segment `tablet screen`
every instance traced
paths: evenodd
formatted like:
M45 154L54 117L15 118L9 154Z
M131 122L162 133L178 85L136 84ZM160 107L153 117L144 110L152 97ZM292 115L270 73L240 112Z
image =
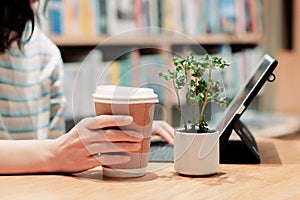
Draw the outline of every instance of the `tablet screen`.
M244 112L263 86L265 82L269 80L273 81L271 76L276 77L272 74L274 70L277 65L277 61L266 53L260 61L257 66L253 73L242 87L235 97L231 102L227 108L223 116L219 122L217 126L217 130L219 130L221 135L220 137L224 137L228 139L231 133L231 129L236 119L237 121Z

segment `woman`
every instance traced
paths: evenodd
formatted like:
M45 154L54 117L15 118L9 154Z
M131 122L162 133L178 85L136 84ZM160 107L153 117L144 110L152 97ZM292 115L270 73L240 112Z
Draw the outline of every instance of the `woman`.
M48 172L77 172L89 169L102 164L108 165L128 162L130 158L125 155L105 155L104 152L127 151L139 150L142 137L133 131L122 132L124 131L110 129L100 130L107 127L128 125L133 121L131 116L113 116L105 115L83 119L68 133L64 134L64 127L63 112L65 99L63 95L63 65L59 50L35 25L34 13L31 5L38 0L1 0L0 7L0 104L0 173L25 173ZM172 142L173 130L168 124L163 123L165 128L160 128L158 133L164 137L167 141Z

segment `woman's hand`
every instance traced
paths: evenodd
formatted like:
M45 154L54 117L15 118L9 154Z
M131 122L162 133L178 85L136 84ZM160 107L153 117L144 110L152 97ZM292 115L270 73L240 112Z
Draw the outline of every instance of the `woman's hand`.
M175 130L165 121L162 121L154 120L152 126L152 135L158 135L164 139L170 144L173 144Z
M133 120L131 116L105 115L94 117L86 118L81 121L68 133L56 139L56 146L54 160L55 167L58 171L69 172L79 172L101 165L109 165L125 163L129 161L130 157L126 155L107 155L106 152L116 152L135 151L141 148L141 142L143 138L143 135L133 131L116 130L112 127L129 125ZM104 129L110 127L113 129Z
M141 149L141 142L143 138L143 134L128 130L117 130L113 127L120 126L125 126L131 124L134 120L129 116L121 116L103 115L95 117L86 118L79 122L72 130L56 139L40 140L0 140L0 173L5 174L55 172L68 172L68 173L85 171L100 165L106 165L121 164L130 161L130 157L126 155L109 155L104 153L111 152L120 152L135 151ZM154 121L153 126L153 134L158 134L171 144L173 142L174 132L173 128L167 123L162 121Z

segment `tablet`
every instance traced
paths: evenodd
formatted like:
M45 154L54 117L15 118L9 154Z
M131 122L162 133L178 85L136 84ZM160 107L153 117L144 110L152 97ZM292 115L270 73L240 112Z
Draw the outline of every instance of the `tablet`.
M278 63L274 58L267 54L262 57L253 73L230 103L217 125L216 129L220 131L220 137L219 141L220 147L220 163L249 164L255 163L256 164L260 163L260 157L256 142L250 131L248 129L240 120L240 118L267 80L271 82L275 80L275 76L273 72ZM154 142L151 146L151 151L149 157L149 162L173 162L173 147L163 142ZM229 140L233 130L237 133L241 140Z
M242 155L246 160L249 156L254 156L250 162L253 163L260 163L259 155L256 143L254 138L251 133L247 128L240 120L240 118L249 105L261 89L266 81L270 81L271 82L275 80L275 76L273 72L276 67L278 63L276 59L269 55L265 54L258 64L254 72L242 87L226 109L225 113L219 122L216 129L220 131L220 155L221 163L236 163L235 159L242 159L240 158L233 158L230 160L230 155L226 154L236 154L239 152L233 152L228 149L229 138L233 130L234 130L241 139L248 151L249 155ZM234 149L240 152L240 150Z

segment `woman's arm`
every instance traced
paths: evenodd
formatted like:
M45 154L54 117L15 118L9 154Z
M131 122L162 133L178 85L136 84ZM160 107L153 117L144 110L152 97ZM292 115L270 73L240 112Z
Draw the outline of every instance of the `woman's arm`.
M0 140L0 174L19 173L26 173L45 172L49 172L53 170L51 163L54 156L53 147L54 149L55 144L54 140Z
M104 115L85 119L80 122L69 132L56 139L40 140L0 140L0 174L32 173L47 172L79 172L104 164L108 165L115 164L125 163L129 161L131 157L124 155L107 155L102 153L110 152L131 151L137 151L141 146L140 142L142 141L143 136L136 132L116 130L110 129L106 130L98 129L101 128L115 126L124 126L132 123L132 117L128 116L117 116Z

